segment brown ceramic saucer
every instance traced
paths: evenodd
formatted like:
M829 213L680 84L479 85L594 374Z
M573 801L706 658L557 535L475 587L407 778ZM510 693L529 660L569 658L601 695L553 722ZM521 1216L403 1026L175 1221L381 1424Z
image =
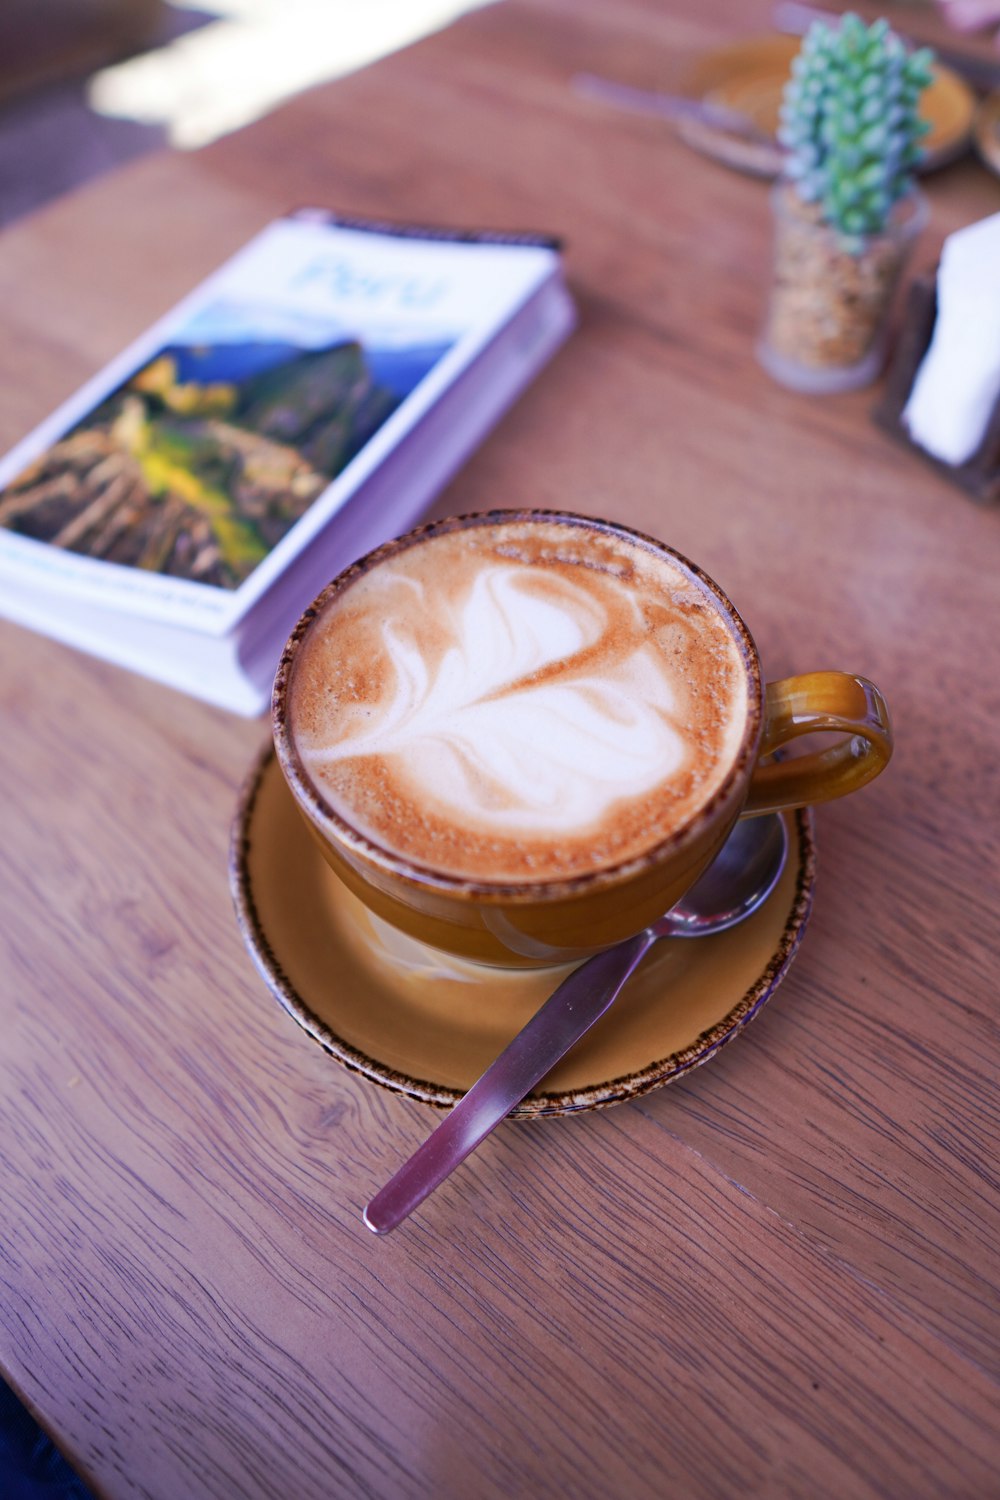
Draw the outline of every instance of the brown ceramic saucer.
M234 823L230 857L230 882L240 928L255 964L272 993L308 1033L339 1061L375 1082L433 1105L450 1107L473 1083L569 970L489 971L430 949L386 926L347 891L323 860L298 813L269 746L252 769L241 794ZM710 938L660 943L651 951L614 1007L513 1113L527 1118L599 1107L644 1094L707 1060L751 1020L780 983L797 949L808 918L815 879L815 854L810 814L787 815L791 840L789 862L778 888L760 912L739 927Z
M974 137L978 152L983 162L995 172L1000 174L1000 90L991 93L982 103L977 114Z

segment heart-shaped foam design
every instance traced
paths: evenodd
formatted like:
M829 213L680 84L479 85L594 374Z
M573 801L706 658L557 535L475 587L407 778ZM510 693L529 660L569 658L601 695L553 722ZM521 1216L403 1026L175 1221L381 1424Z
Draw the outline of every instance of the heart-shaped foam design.
M686 762L685 742L671 716L678 700L665 657L649 643L636 597L610 577L587 589L558 574L502 561L480 570L465 597L444 608L449 643L432 661L419 646L412 625L415 591L425 592L421 581L401 574L383 578L384 599L400 598L398 612L389 604L381 635L393 669L393 688L335 745L302 745L304 758L314 771L356 757L396 757L412 787L447 807L453 817L499 833L521 828L554 834L574 831L604 817L617 799L640 796L666 779Z

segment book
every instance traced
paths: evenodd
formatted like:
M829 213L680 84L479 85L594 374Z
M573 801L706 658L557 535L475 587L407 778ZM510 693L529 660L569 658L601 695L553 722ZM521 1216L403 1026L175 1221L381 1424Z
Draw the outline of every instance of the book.
M562 275L558 242L530 236L450 232L359 221L308 208L272 223L77 392L0 462L0 615L247 717L265 710L282 647L300 614L329 580L364 552L415 524L433 498L570 333L576 314Z

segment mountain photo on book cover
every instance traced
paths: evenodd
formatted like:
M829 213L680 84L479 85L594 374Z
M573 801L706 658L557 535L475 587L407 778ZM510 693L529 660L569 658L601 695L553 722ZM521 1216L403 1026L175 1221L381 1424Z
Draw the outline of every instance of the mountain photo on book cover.
M238 588L456 341L450 330L389 325L352 328L259 305L220 301L201 309L178 334L0 492L0 525L24 536L96 559L231 590Z

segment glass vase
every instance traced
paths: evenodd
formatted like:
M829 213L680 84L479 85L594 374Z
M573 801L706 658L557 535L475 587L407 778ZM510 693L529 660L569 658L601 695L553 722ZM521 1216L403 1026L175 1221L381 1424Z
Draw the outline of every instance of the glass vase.
M789 183L779 180L771 194L775 224L773 281L764 328L756 348L759 362L776 381L795 390L821 394L851 390L871 383L879 374L885 358L889 312L904 264L929 215L923 195L915 188L896 205L886 230L874 235L848 235L821 221L817 208L803 203Z

